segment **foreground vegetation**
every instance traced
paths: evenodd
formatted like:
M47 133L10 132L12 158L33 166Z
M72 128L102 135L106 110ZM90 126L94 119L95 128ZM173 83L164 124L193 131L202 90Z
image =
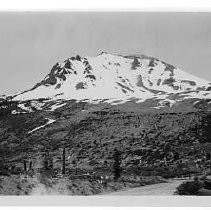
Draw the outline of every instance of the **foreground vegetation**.
M169 178L197 175L210 168L211 160L210 149L211 137L211 112L197 111L172 112L168 111L151 113L142 111L136 104L136 109L128 110L123 106L95 105L82 102L77 103L70 101L65 108L60 108L55 111L49 112L43 110L22 114L7 114L7 116L0 117L0 173L1 177L0 186L0 194L12 193L23 194L33 194L34 189L41 183L41 186L57 186L68 185L68 193L77 194L93 194L100 193L106 190L120 189L126 187L132 187L155 183L162 181ZM46 118L53 119L55 122L35 131L36 132L30 132L34 129L47 123ZM54 171L50 176L46 175L46 170ZM84 190L72 190L75 189L81 189L80 183L87 188ZM99 177L107 176L107 180ZM5 183L13 183L11 186ZM27 185L26 190L23 186Z
M63 176L62 175L58 176L52 176L48 174L44 173L39 173L32 175L18 175L4 176L0 176L0 194L3 195L91 195L115 191L127 188L138 187L151 184L159 183L165 181L160 177L140 177L142 178L127 176L123 176L117 181L111 178L106 180L106 181L96 177L70 176L69 175Z

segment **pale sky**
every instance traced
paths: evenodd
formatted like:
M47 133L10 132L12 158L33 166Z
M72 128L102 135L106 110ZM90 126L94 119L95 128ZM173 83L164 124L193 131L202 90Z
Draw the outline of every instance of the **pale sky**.
M6 13L0 13L0 94L9 94L14 93L28 89L45 77L56 62L62 61L70 57L78 54L84 56L95 56L103 51L120 54L129 54L138 53L156 57L178 67L187 72L197 76L211 81L211 13L141 13L115 12L111 13L107 12L94 12L90 13L84 12L48 13Z

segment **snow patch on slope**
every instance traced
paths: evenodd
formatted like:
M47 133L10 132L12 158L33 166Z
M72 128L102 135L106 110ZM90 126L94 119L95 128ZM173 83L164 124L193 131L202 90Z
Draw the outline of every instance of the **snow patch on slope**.
M32 101L30 102L31 106L35 108L37 110L42 110L42 109L45 104L46 103L41 102L43 103L33 100L35 101Z
M29 107L25 106L25 104L18 104L18 107L27 112L28 113L30 113L34 111Z
M149 99L159 99L161 106L167 102L170 107L177 101L189 98L210 98L210 91L205 91L211 84L207 81L196 77L157 59L141 56L126 56L114 55L106 53L102 53L95 57L86 57L82 58L78 56L69 59L54 66L51 71L42 81L29 91L27 91L15 97L14 100L25 100L45 98L49 101L74 99L80 101L96 104L105 102L114 105L121 104L131 100L133 98L137 98L136 103L141 103ZM33 102L32 106L38 110L42 110L44 105L41 103ZM173 100L168 98L170 94L181 94L181 98ZM57 103L51 107L51 112L65 105ZM29 109L22 104L23 109ZM33 110L28 110L29 112Z
M11 114L15 114L13 115L20 114L26 114L28 112L19 112L15 110L12 110Z
M40 129L45 127L50 124L55 123L53 122L57 121L49 118L44 118L49 121L45 124L41 126L39 126L28 132L28 134L30 134Z
M62 107L66 105L66 103L61 103L63 104L55 104L50 107L50 111L55 111L57 109Z

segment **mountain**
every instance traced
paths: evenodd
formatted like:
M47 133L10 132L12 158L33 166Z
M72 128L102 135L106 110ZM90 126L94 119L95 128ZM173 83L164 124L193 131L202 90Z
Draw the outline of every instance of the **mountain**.
M55 100L60 99L68 100L69 99L84 100L85 99L94 100L98 102L106 101L111 104L113 100L118 99L120 104L133 99L137 99L136 102L142 102L150 98L167 101L171 103L171 104L186 98L210 98L211 88L211 83L205 80L198 78L183 71L171 65L152 57L132 55L126 56L108 54L104 52L95 57L82 57L78 55L76 57L72 57L60 63L55 64L48 75L40 82L36 84L33 88L17 95L13 100L28 100L44 98L50 98ZM177 97L173 100L172 98L173 93Z
M118 148L122 153L122 168L127 171L136 171L140 169L142 173L148 174L156 170L157 174L171 173L175 176L198 170L195 165L195 161L205 168L209 165L205 152L206 143L211 141L211 90L211 84L207 81L191 75L167 63L154 58L141 55L114 55L106 53L102 53L95 57L87 57L75 56L55 65L44 79L28 90L13 96L10 107L11 113L0 118L0 157L8 167L18 167L23 168L23 160L28 159L33 160L33 168L40 168L46 149L50 152L54 159L53 162L56 169L60 170L62 150L65 146L68 161L67 168L72 169L76 167L81 170L89 171L106 170L110 173L113 162L113 149Z

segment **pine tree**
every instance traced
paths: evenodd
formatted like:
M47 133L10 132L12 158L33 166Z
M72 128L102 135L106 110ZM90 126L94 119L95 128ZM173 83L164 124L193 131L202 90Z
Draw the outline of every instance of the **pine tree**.
M26 173L27 169L27 163L25 159L24 161L24 170Z
M44 170L52 170L53 168L53 161L52 157L49 152L50 151L46 150L44 155L43 166Z
M49 169L48 164L48 158L47 151L44 156L43 165L44 170L48 170Z
M65 148L63 148L62 161L62 174L65 174L66 172L65 163L66 165L65 160L65 156L66 156L65 152Z
M30 161L29 168L29 170L32 170L32 161Z
M210 160L211 158L211 156L209 152L206 152L206 160Z
M116 182L119 178L122 170L120 166L121 162L121 153L116 149L115 148L113 157L114 161L113 168L114 175L114 179Z

